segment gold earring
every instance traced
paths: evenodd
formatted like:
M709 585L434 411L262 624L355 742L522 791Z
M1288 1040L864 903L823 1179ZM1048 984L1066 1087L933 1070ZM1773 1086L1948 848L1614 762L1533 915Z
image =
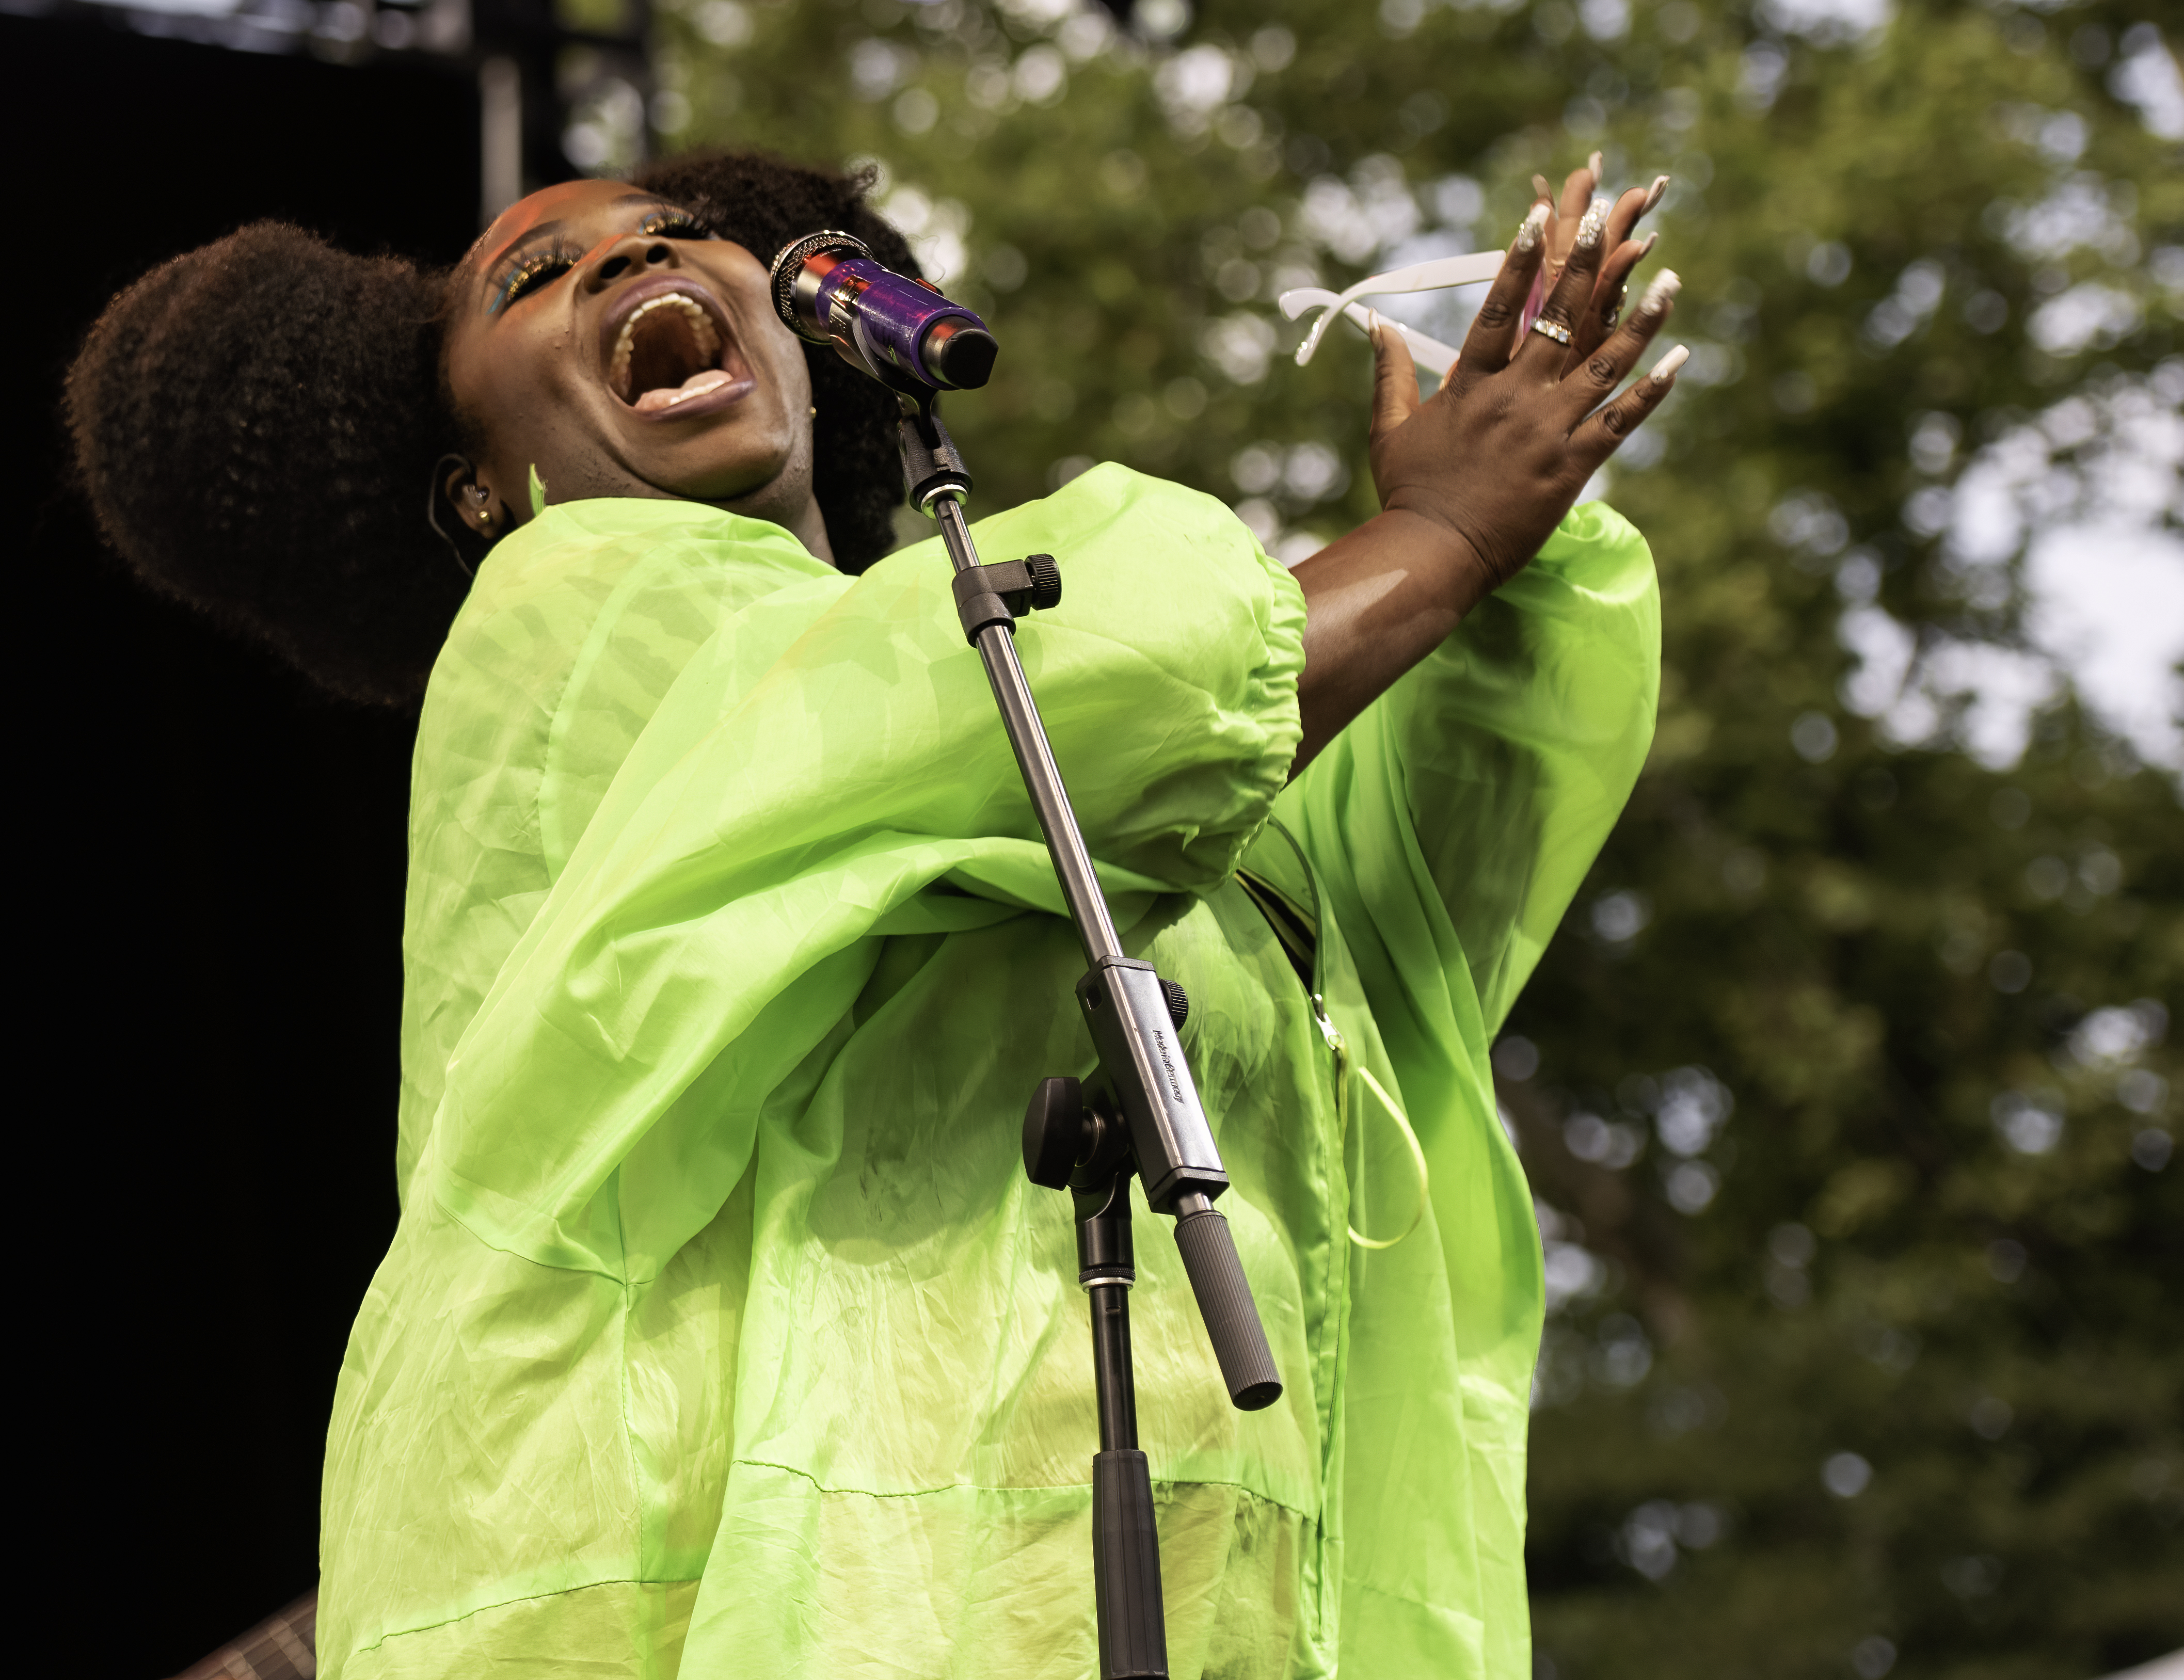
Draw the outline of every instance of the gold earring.
M815 404L807 409L808 417L816 418L819 411Z

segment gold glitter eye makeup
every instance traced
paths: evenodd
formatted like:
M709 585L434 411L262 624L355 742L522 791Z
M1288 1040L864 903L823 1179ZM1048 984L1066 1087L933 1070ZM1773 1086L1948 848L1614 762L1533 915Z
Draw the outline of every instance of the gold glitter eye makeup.
M680 209L665 209L648 214L639 224L639 231L644 234L674 238L710 238L710 231L691 213Z
M488 313L497 313L509 304L538 290L574 266L578 254L558 245L521 259L508 274Z

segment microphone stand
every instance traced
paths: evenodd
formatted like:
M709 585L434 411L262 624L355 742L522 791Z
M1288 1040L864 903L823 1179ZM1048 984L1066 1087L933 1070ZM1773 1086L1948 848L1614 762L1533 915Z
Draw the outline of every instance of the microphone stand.
M937 520L954 571L953 591L967 639L978 650L1089 967L1074 992L1100 1060L1092 1079L1045 1078L1032 1097L1022 1131L1026 1171L1033 1182L1072 1194L1081 1282L1090 1300L1100 1447L1094 1460L1094 1576L1101 1680L1163 1680L1168 1675L1158 1548L1147 1457L1138 1446L1127 1292L1135 1279L1129 1188L1134 1176L1143 1182L1149 1207L1176 1219L1176 1241L1233 1403L1245 1411L1271 1405L1282 1388L1229 1229L1212 1203L1229 1184L1178 1040L1189 1005L1182 987L1123 954L1014 644L1017 616L1059 604L1061 577L1050 555L983 565L977 556L962 508L972 483L936 410L934 392L886 378L901 400L900 448L911 503Z

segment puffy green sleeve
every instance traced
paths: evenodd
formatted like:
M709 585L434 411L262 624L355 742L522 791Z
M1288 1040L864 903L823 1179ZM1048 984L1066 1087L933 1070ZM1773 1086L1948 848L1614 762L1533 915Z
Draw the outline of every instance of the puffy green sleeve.
M1491 1042L1624 805L1652 739L1659 681L1659 601L1651 553L1638 531L1603 502L1573 509L1531 565L1474 611L1456 634L1351 725L1284 796L1283 814L1317 866L1338 887L1336 910L1352 932L1368 927L1390 955L1390 985L1411 993L1396 971L1446 974L1476 1000L1476 1031ZM1418 999L1376 996L1375 1011L1416 1015Z
M1061 903L982 670L956 619L946 561L933 542L892 555L813 611L801 631L761 660L725 636L692 655L649 719L453 1057L421 1171L440 1204L487 1243L539 1261L629 1280L649 1276L718 1210L743 1171L760 1112L806 1098L888 933L962 929ZM1218 501L1106 466L1050 498L982 522L976 532L987 560L1050 551L1062 565L1064 602L1022 625L1017 641L1081 821L1111 893L1207 891L1222 883L1268 816L1300 738L1295 687L1301 661L1302 599L1293 581Z
M1355 1258L1353 1382L1395 1393L1417 1392L1426 1362L1418 1331L1444 1303L1457 1363L1468 1487L1449 1494L1468 1505L1481 1593L1509 1608L1487 1631L1497 1673L1524 1663L1522 1544L1526 1410L1543 1306L1540 1247L1524 1171L1497 1120L1489 1053L1494 1036L1620 811L1651 742L1658 682L1658 601L1650 553L1630 525L1597 503L1574 510L1527 570L1475 611L1451 638L1356 720L1284 791L1277 815L1309 859L1350 971L1329 973L1328 1006L1370 1063L1374 1042L1428 1163L1431 1215L1424 1230L1390 1251ZM1404 1455L1373 1439L1356 1445L1346 1489L1363 1530L1351 1569L1359 1582L1401 1550L1418 1510ZM1386 1602L1360 1588L1357 1609Z
M593 501L557 506L495 548L451 630L426 698L413 775L397 1183L406 1190L440 1099L447 1060L656 706L690 656L718 632L749 643L798 621L802 600L842 587L842 577L777 526L685 503Z

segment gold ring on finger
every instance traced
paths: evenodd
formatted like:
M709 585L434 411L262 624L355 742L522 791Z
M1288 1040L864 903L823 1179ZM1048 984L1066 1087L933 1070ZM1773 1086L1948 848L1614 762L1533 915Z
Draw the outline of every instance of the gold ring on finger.
M1572 332L1568 327L1542 317L1533 321L1531 331L1540 334L1566 348L1572 341Z

